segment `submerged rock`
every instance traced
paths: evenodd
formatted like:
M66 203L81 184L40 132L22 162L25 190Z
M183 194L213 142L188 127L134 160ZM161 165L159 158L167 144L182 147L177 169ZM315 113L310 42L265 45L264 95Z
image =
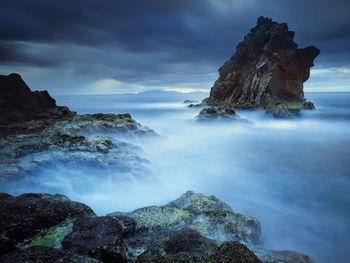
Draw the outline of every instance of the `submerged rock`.
M196 103L199 101L190 100L186 100L182 103L187 104L191 104Z
M303 109L308 110L314 110L315 108L314 104L311 102L306 101L306 99L304 99L303 105Z
M236 108L247 109L264 109L268 113L276 117L289 118L291 112L298 112L303 108L304 100L303 83L309 78L310 72L314 59L318 56L320 51L316 47L312 46L302 49L297 49L297 44L293 41L294 37L294 32L289 30L287 24L274 22L270 18L259 17L257 24L244 38L242 42L238 44L236 52L219 70L219 76L211 90L210 96L207 100L207 105L229 105Z
M205 121L224 121L222 120L229 121L233 121L233 120L237 121L241 121L242 119L236 114L235 110L231 107L225 107L221 106L216 108L214 107L206 108L202 109L196 119L198 121L204 122Z

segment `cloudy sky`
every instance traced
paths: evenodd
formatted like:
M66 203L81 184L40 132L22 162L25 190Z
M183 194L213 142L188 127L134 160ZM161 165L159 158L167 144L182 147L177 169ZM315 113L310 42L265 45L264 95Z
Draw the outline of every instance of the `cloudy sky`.
M183 91L208 91L217 77L217 70L234 52L237 44L256 22L257 18L262 15L279 22L287 22L290 29L296 32L295 40L301 48L313 44L322 50L312 71L312 76L306 85L306 90L321 91L350 91L350 0L144 0L31 0L0 0L0 74L6 75L12 72L19 72L32 89L46 89L53 94L68 94L125 93L157 89Z

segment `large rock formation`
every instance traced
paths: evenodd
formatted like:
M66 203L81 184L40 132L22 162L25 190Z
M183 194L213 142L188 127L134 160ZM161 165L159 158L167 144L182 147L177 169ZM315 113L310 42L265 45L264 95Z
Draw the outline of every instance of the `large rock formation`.
M268 113L272 114L276 117L290 117L290 112L301 110L306 102L304 98L303 87L303 83L309 78L310 72L314 59L318 56L320 51L316 47L312 46L298 50L297 44L293 41L294 35L294 31L289 31L286 23L281 23L273 22L270 18L259 17L257 24L244 38L242 42L238 44L236 52L219 70L219 77L212 88L207 103L210 105L228 105L244 109L255 109L262 108Z
M56 106L55 100L51 97L47 91L34 91L33 93L23 80L19 74L12 73L8 76L0 75L0 135L5 133L8 125L15 123L32 120L69 118L75 115L66 107Z

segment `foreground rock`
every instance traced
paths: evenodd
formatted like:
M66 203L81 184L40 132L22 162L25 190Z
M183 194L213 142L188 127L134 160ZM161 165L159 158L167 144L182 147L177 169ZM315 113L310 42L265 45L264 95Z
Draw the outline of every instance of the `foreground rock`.
M26 194L16 197L11 196L7 194L0 194L0 255L14 250L18 244L23 242L28 239L32 238L44 230L60 224L68 218L78 218L95 215L93 211L87 206L83 204L71 201L66 197L62 195L36 194Z
M6 182L21 179L33 180L32 174L42 167L46 167L54 165L76 165L83 164L87 167L110 168L123 172L128 171L136 174L143 169L144 160L138 156L139 148L110 137L111 135L120 137L131 136L156 135L154 131L133 120L130 114L92 114L78 115L67 108L56 106L55 100L45 91L41 92L37 91L33 93L18 74L11 74L7 76L0 76L0 182Z
M309 257L293 252L285 251L281 252L265 250L259 247L260 223L255 219L243 214L233 212L229 206L214 196L207 196L189 191L176 200L164 206L157 206L142 208L129 213L122 213L118 212L102 217L96 217L92 210L83 204L73 202L61 195L50 195L28 194L15 197L5 194L0 194L0 216L5 219L0 224L0 243L1 247L0 262L123 262L136 262L140 263L151 262L170 262L174 263L196 262L200 263L243 262L251 263L264 262L291 262L309 263L313 262Z
M215 108L216 107L205 108L201 110L199 114L196 118L196 120L201 122L214 121L241 121L242 119L236 114L235 110L231 107L223 107L222 106Z
M270 19L262 17L257 20L257 25L245 36L243 41L237 45L236 53L219 69L219 77L212 87L209 98L205 101L210 105L229 105L236 108L249 109L263 109L269 114L279 118L287 118L291 117L291 113L300 111L303 107L308 108L313 108L313 104L305 101L303 90L303 83L309 78L310 72L314 59L318 56L320 51L316 47L312 46L302 49L297 49L297 44L293 41L294 37L294 32L288 30L287 24L274 22Z
M59 262L76 263L98 263L102 262L98 260L85 255L74 254L74 253L61 250L53 248L40 246L36 246L21 250L17 250L10 254L4 256L0 258L0 262L7 263L55 263Z
M62 240L62 248L77 253L82 253L90 255L95 258L102 260L104 262L127 262L126 253L126 248L123 243L123 234L122 227L119 221L111 217L98 217L93 218L82 218L75 221L72 231Z

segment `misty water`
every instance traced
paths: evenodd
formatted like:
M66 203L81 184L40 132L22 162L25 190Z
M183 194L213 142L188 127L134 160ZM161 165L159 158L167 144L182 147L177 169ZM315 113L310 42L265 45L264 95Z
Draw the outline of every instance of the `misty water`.
M28 189L19 186L15 189L6 189L9 193L18 194L25 192L58 192L66 195L73 200L89 204L99 216L116 211L131 211L137 208L152 205L162 205L177 198L188 190L216 196L229 204L235 211L245 213L256 218L261 222L262 230L261 241L266 248L277 250L292 250L307 254L319 262L347 262L350 257L350 247L348 240L350 233L350 93L309 93L305 96L316 104L317 110L302 112L292 120L278 120L270 118L259 112L237 111L242 118L250 119L250 123L195 123L194 118L200 109L189 108L182 102L186 99L199 100L208 95L203 93L184 94L163 92L148 92L137 95L55 96L58 105L66 105L80 114L101 112L106 113L131 113L134 119L156 131L161 136L154 138L123 138L113 135L116 139L125 140L141 147L139 155L150 162L144 164L147 171L143 174L119 174L114 170L101 171L83 167L70 167L62 166L44 170L39 175L41 183L34 188Z

